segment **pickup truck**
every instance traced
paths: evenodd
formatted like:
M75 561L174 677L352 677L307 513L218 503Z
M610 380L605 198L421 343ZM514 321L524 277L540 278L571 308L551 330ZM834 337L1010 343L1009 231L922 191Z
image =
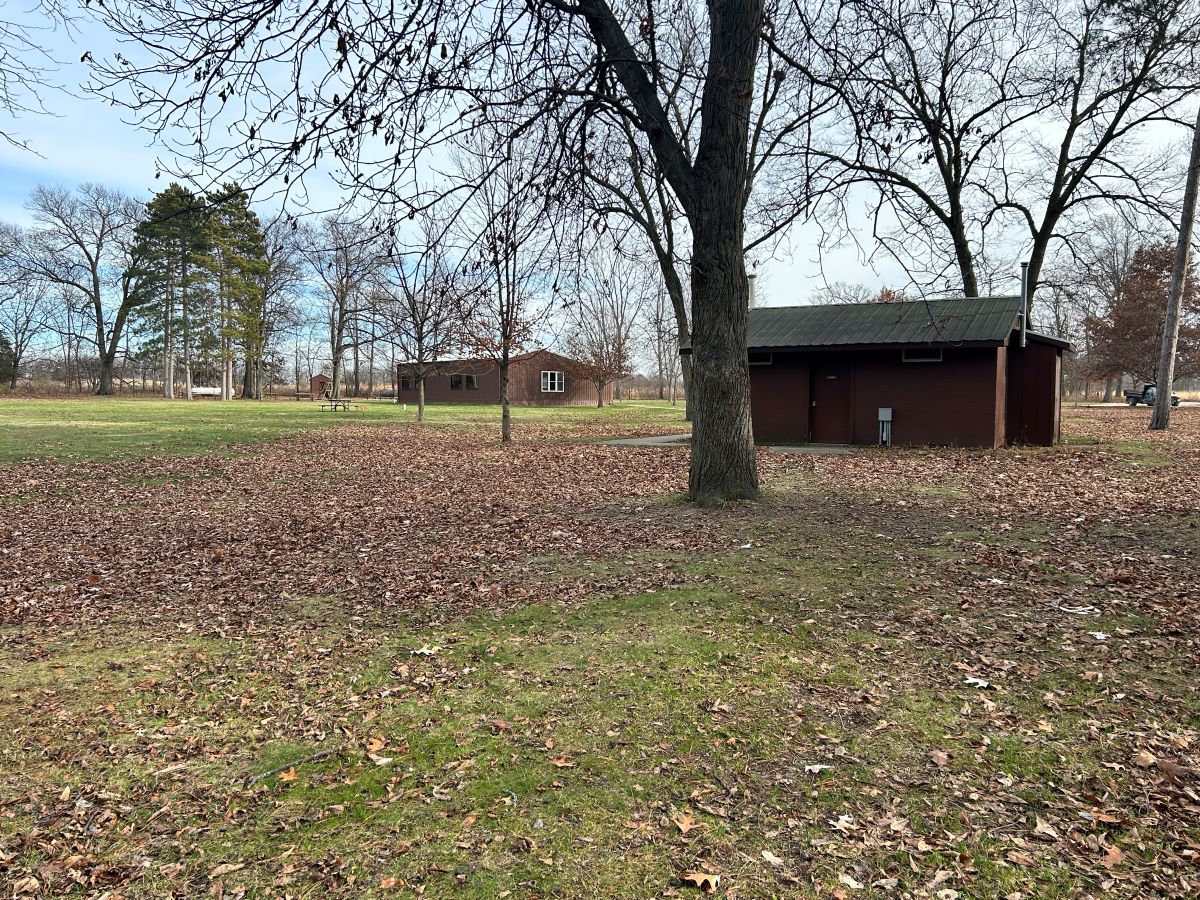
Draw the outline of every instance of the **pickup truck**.
M1143 385L1142 390L1124 390L1124 396L1127 404L1132 407L1137 406L1140 402L1148 406L1154 406L1156 399L1157 389L1155 384L1148 383ZM1176 408L1179 404L1179 397L1173 393L1171 395L1171 405Z

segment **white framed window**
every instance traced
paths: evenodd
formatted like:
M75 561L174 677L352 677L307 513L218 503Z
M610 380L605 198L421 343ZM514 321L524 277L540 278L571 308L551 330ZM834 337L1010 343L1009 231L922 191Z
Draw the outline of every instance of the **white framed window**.
M541 373L541 392L565 392L565 376L563 371L557 371L543 370Z
M939 362L943 361L943 352L942 348L908 348L902 350L902 361L907 363L922 362Z

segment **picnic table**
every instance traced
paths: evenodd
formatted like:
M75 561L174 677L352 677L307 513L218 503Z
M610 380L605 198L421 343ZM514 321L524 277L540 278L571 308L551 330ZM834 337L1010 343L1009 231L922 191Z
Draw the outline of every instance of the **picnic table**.
M336 399L325 397L320 408L331 410L343 410L348 411L353 408L358 411L365 411L366 407L364 403L350 399L346 399L340 398Z

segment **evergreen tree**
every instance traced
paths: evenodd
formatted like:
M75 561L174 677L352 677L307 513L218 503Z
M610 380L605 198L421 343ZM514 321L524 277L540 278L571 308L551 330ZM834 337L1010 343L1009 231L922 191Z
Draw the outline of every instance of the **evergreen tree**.
M211 239L208 265L212 280L217 343L222 399L233 399L236 360L240 352L245 368L243 397L251 399L257 395L255 376L261 366L267 334L263 284L267 273L266 240L259 218L249 207L249 196L237 183L222 185L220 193L209 197L211 211L209 231Z
M210 250L209 215L203 199L177 183L172 183L147 203L144 220L137 226L136 239L141 251L138 255L147 287L154 300L139 310L138 329L146 341L145 349L157 349L162 353L164 373L164 396L174 398L174 379L176 352L182 350L186 382L184 395L190 399L197 339L197 324L204 321L203 296L207 270L204 262Z
M0 331L0 384L10 384L13 380L15 376L15 362L11 344L8 338L3 331Z

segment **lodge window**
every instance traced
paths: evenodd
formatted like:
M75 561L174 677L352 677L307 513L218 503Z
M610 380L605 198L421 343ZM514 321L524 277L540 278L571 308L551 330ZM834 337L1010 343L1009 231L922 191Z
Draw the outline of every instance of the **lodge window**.
M748 363L752 366L771 365L773 362L773 354L770 352L759 352L751 351L748 356Z
M466 381L466 390L478 390L477 376L472 374L465 375Z
M549 371L543 370L541 373L541 392L565 392L565 374L561 371Z
M450 377L450 385L449 383L450 390L461 390L463 387L463 374L451 374Z
M926 362L939 362L943 361L943 352L942 348L910 348L902 350L902 361L907 363Z
M401 379L400 389L403 391L409 391L413 389L413 378L409 376L402 376Z

